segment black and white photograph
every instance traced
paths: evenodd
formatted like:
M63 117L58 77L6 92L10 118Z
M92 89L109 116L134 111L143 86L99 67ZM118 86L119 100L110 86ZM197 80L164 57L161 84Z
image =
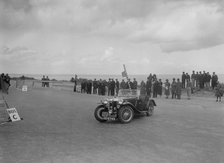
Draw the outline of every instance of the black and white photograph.
M0 163L224 163L224 16L224 0L0 0Z

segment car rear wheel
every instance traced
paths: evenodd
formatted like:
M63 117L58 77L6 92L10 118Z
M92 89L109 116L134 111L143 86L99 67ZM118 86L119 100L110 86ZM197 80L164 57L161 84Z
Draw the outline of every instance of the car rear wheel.
M105 116L109 114L108 113L107 109L104 108L106 107L99 105L101 106L99 106L96 108L94 113L95 119L99 121L100 122L105 122L108 120L104 119L107 117Z
M119 110L118 115L118 120L119 118L120 122L124 123L128 123L132 120L134 116L134 112L132 108L130 106L126 105L122 106Z
M149 102L148 107L147 105L148 109L148 112L145 114L148 116L152 116L154 111L154 106L152 102Z

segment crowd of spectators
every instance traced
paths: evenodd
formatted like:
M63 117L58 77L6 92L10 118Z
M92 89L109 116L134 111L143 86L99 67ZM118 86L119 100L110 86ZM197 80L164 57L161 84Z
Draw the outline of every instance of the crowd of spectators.
M114 79L110 78L107 80L98 79L100 80L93 79L95 80L82 79L81 84L81 88L80 93L94 94L112 96L118 95L119 89L135 89L140 88L140 95L146 95L150 97L157 98L159 95L160 97L164 94L166 98L169 98L170 94L172 99L181 99L182 91L186 89L188 99L190 99L192 93L196 90L204 89L205 88L214 90L218 84L218 77L214 71L212 75L208 72L203 71L203 74L200 70L199 72L192 71L191 75L187 73L183 72L182 76L179 78L173 78L171 82L167 79L163 83L162 79L158 79L156 74L151 74L147 77L146 81L142 80L139 85L135 78L131 81L130 79L126 80L122 79L122 81L118 81L118 79ZM77 83L75 79L75 84L74 91L76 91Z
M151 93L154 98L155 98L159 95L160 96L162 96L162 90L163 84L161 79L157 80L156 74L152 75L153 74L150 74L147 79L145 83L145 81L140 81L142 82L138 85L136 78L132 78L134 79L132 80L128 78L126 81L123 78L120 82L118 79L109 78L108 80L104 80L100 79L98 80L94 79L93 81L91 80L84 79L80 82L81 84L81 88L80 92L82 93L93 94L103 95L112 96L117 96L119 91L119 89L129 89L136 90L138 87L140 90L140 94L143 95L147 95L151 97ZM76 81L73 80L74 83L75 81L74 92L77 91L77 81L75 80Z
M192 72L191 76L187 73L183 72L182 77L182 88L186 88L187 82L191 81L192 83L192 87L197 88L203 89L204 88L210 88L214 89L217 85L218 80L218 76L217 76L214 71L212 75L208 72L203 71L203 74L202 71L197 72L193 71Z
M48 76L44 77L46 76L44 74L41 80L42 80L42 87L49 87L49 82L50 80Z
M0 91L4 92L2 93L7 93L8 95L8 91L11 84L10 83L11 78L10 77L7 73L6 76L3 72L0 76Z
M113 96L117 96L119 91L119 89L137 89L138 84L135 78L134 78L132 82L129 78L126 82L123 79L121 82L117 79L110 78L107 80L109 81L100 79L98 80L94 79L93 81L91 80L84 79L80 82L81 84L81 93L93 94L104 95ZM75 79L74 83L75 81L74 91L77 91L77 82Z
M82 93L102 95L113 96L117 96L120 89L140 89L140 95L146 95L150 97L157 98L157 96L161 96L164 94L166 98L169 98L170 94L172 99L181 99L182 90L186 90L188 99L190 99L191 94L195 92L194 91L203 89L205 88L209 90L215 90L215 94L217 98L221 101L221 97L223 94L223 88L218 81L218 76L214 71L211 76L210 72L200 71L192 71L191 75L187 73L183 72L181 76L181 80L178 78L173 78L171 83L167 78L164 83L161 79L157 79L157 74L151 74L147 77L146 81L142 80L138 86L136 78L131 79L127 78L127 80L122 79L121 82L117 79L110 78L107 80L98 79L100 80L93 79L95 80L83 79L79 80L75 74L75 78L72 78L71 81L74 82L74 92L78 91L77 86L80 85L80 92ZM9 89L10 85L10 75L2 73L0 76L0 91L7 93ZM49 80L48 76L43 76L42 81L42 87L49 87Z

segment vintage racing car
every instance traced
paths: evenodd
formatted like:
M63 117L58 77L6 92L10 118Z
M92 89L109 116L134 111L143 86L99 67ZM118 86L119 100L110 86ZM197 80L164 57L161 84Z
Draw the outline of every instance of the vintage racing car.
M144 114L148 116L152 115L154 110L154 106L156 106L156 104L154 100L149 98L149 96L145 95L139 95L141 91L137 90L125 89L120 89L117 97L110 98L100 102L100 103L95 109L94 115L96 119L100 122L104 122L114 120L118 120L122 123L127 123L131 122L134 116L135 115L140 114Z

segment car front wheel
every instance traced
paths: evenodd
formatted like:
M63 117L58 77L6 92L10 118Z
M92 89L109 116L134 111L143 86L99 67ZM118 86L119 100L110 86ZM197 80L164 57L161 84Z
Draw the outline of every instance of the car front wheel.
M108 120L104 119L107 117L104 115L108 114L107 109L104 108L106 107L99 105L101 106L98 106L95 110L94 115L97 121L98 120L100 122L105 122Z
M125 105L121 107L118 112L118 117L120 121L120 122L124 123L128 123L132 120L134 116L134 112L132 108L130 106L126 105Z

